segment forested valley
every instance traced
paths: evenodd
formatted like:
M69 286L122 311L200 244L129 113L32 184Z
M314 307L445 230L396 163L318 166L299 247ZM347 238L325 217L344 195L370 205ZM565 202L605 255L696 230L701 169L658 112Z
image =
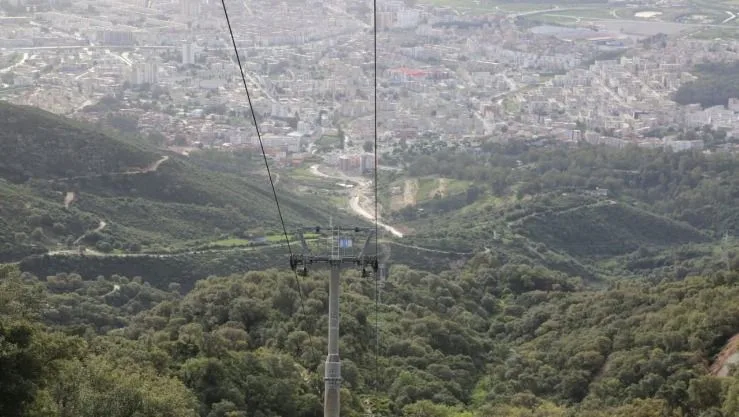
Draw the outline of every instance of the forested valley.
M526 144L484 143L476 152L414 145L396 157L411 178L448 178L451 191L388 214L389 221L401 223L411 232L403 240L381 242L393 247L386 281L348 268L341 283L342 416L465 417L739 417L739 376L730 364L739 331L739 259L733 235L737 232L738 163L728 154L679 153L631 148L616 150L582 144L564 148L542 140ZM239 158L201 153L189 158L173 156L157 171L107 177L91 167L65 165L51 154L39 166L0 158L0 192L13 198L0 200L2 251L0 270L0 417L321 417L324 368L327 338L328 279L319 267L299 279L289 270L285 248L224 252L195 251L191 248L224 248L253 236L267 236L276 223L269 196ZM49 142L51 149L100 141L99 166L110 170L111 158L131 158L117 169L125 171L161 160L149 147L104 135L17 108L4 109L16 119L30 118L59 135L80 138L80 142ZM315 196L308 203L288 193L286 207L295 220L319 223L326 219L328 203ZM99 256L49 252L70 234L90 243L107 242L109 251ZM87 232L102 216L112 224L93 239ZM382 173L382 185L406 181L399 174ZM65 207L62 191L75 190L79 199ZM44 146L25 144L30 153L44 155ZM45 136L25 135L27 142L44 140Z
M588 288L581 281L542 267L502 264L496 253L478 254L457 270L434 274L396 265L382 287L382 302L375 318L374 280L350 272L343 283L341 352L343 361L342 415L465 416L739 416L739 381L735 376L717 377L709 372L716 355L739 328L737 268L653 283L640 280L619 280L599 289ZM5 266L0 283L0 365L0 413L4 416L321 416L322 370L327 327L327 280L319 272L302 280L299 289L292 273L270 270L202 280L186 295L176 283L160 289L138 278L114 275L95 279L64 273L41 278ZM379 358L374 340L379 329Z

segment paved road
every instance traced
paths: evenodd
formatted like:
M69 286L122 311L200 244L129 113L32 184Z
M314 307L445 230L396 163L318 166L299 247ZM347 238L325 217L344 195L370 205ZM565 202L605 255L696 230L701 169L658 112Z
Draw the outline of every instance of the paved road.
M360 25L365 28L371 28L371 25L363 21L356 16L353 15L334 6L324 3L323 7L333 12L344 16L354 21Z
M287 246L286 241L269 245L242 247L226 249L211 249L187 251L175 253L104 253L93 250L86 250L84 255L94 257L155 258L169 258L184 255L235 252L249 252L278 247ZM348 177L336 177L320 172L318 164L310 167L310 172L319 177L354 182L360 186L354 189L356 194L350 198L350 206L354 212L370 221L374 222L374 216L360 205L359 200L362 190L366 191L371 183L360 178ZM459 255L471 255L471 252L461 252L447 251L400 243L392 240L385 239L380 242L431 253ZM58 255L79 256L79 250L68 250L48 251L47 255ZM388 231L397 238L402 238L403 234L395 228L382 222L378 222L379 226ZM137 172L154 172L169 157L164 157L151 166ZM107 226L107 222L101 220L99 226L91 232L101 231ZM76 245L87 233L75 241Z

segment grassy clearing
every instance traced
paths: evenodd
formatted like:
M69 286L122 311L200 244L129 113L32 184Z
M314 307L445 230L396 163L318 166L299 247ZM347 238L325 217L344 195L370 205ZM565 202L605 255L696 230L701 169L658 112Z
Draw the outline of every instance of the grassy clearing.
M735 28L727 27L726 29L722 28L707 28L703 30L697 31L690 35L695 39L711 40L716 39L739 40L739 28Z
M582 21L583 20L578 21L579 17L570 16L566 16L554 14L536 14L538 15L530 16L529 20L542 24L567 25L573 25Z
M340 146L341 142L340 138L337 136L323 136L315 141L316 147L320 150L327 150L332 148L336 148Z
M472 183L471 181L460 180L448 179L446 187L447 191L447 194L456 194L467 190Z
M439 180L436 178L421 178L419 182L418 190L416 194L416 201L421 202L433 199L433 191L439 187Z
M237 238L230 238L228 239L224 239L211 242L209 246L232 247L247 246L251 244L249 240Z

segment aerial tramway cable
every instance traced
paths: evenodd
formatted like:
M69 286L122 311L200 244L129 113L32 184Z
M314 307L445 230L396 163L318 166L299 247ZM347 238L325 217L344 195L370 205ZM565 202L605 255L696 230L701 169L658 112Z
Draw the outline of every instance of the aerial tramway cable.
M264 160L265 165L272 190L279 218L286 241L287 246L291 259L293 254L277 194L275 185L273 180L258 124L250 96L243 67L241 63L240 57L236 43L226 5L224 0L222 0L222 5L230 36L233 46L247 98L255 128ZM296 270L294 270L297 287L301 306L301 311L305 316L305 310L304 299L301 284ZM309 343L313 354L314 360L318 358L312 339L310 332L308 332Z
M378 187L378 136L377 131L378 125L377 116L378 112L377 93L377 0L373 0L373 36L374 58L374 175L375 235L375 254L379 257L379 232ZM379 386L379 348L380 340L379 317L380 278L375 271L375 344L374 379L375 397L377 397ZM379 271L384 274L384 268Z
M279 203L275 185L272 176L255 113L252 103L244 71L236 43L225 0L222 0L223 9L233 47L253 121L259 142L281 225L291 259L293 258L293 254L284 220ZM374 218L375 228L375 254L379 257L379 213L378 190L378 165L377 98L377 0L373 1L373 25L374 69L374 196L375 214ZM374 379L375 397L379 389L379 353L380 341L379 320L380 278L375 272L375 340ZM294 270L302 311L305 315L304 299L300 280L296 269ZM309 331L309 342L315 358L317 354Z

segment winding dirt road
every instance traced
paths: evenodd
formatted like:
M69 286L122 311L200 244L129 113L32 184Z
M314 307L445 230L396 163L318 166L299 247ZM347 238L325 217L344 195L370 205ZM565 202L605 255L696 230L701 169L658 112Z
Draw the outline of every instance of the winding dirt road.
M67 181L102 177L106 175L112 176L121 175L138 175L157 171L163 163L169 160L169 156L166 155L161 158L148 166L143 168L131 169L127 171L119 172L114 172L102 174L97 174L77 176L73 177L57 178L52 179L48 180L50 182Z
M353 211L360 216L372 222L375 220L374 214L360 205L360 199L363 195L366 196L367 192L371 190L371 182L355 177L347 177L349 176L338 177L325 174L318 169L319 165L312 165L310 168L310 172L314 175L320 177L352 182L358 185L353 189L352 196L349 201L349 205L352 211ZM402 232L390 225L378 221L378 226L379 226L388 231L396 237L402 238L404 236Z
M119 173L115 173L112 175L138 175L157 171L161 165L170 158L166 155L155 162L144 168L131 170ZM76 245L89 234L102 231L107 226L107 222L101 219L98 227L91 231L85 233L77 239L74 243ZM65 196L64 204L67 210L76 199L76 192L67 192ZM102 174L98 175L87 176L81 177L67 178L64 180L98 177L103 175ZM47 252L50 254L57 254L65 252L63 251L58 251L54 252Z
M103 220L100 220L98 227L94 229L91 231L85 233L76 240L75 240L74 244L77 245L83 239L87 236L92 233L100 232L106 228L108 223Z
M125 175L131 175L147 173L157 171L161 165L163 163L169 160L169 156L165 156L160 159L147 167L142 169L128 171L123 173Z
M283 242L261 246L242 247L227 249L210 249L187 251L175 253L104 253L89 249L85 252L85 256L104 257L147 258L167 258L185 255L231 252L248 252L277 247L288 246ZM309 169L314 176L352 182L359 186L353 190L353 194L349 201L349 206L355 213L369 221L374 221L374 215L360 204L360 198L371 190L371 182L358 178L344 176L340 177L331 176L320 171L318 165L314 165ZM454 252L422 247L383 239L382 242L426 252L468 256L472 253ZM145 169L129 172L128 174L142 173L156 171L162 163L169 159L165 157ZM398 238L403 238L404 234L392 226L378 221L378 225ZM88 234L104 230L108 224L105 220L100 220L98 227L91 231L84 234L73 243L77 245ZM49 255L58 255L79 256L79 250L68 250L50 251L46 253Z

